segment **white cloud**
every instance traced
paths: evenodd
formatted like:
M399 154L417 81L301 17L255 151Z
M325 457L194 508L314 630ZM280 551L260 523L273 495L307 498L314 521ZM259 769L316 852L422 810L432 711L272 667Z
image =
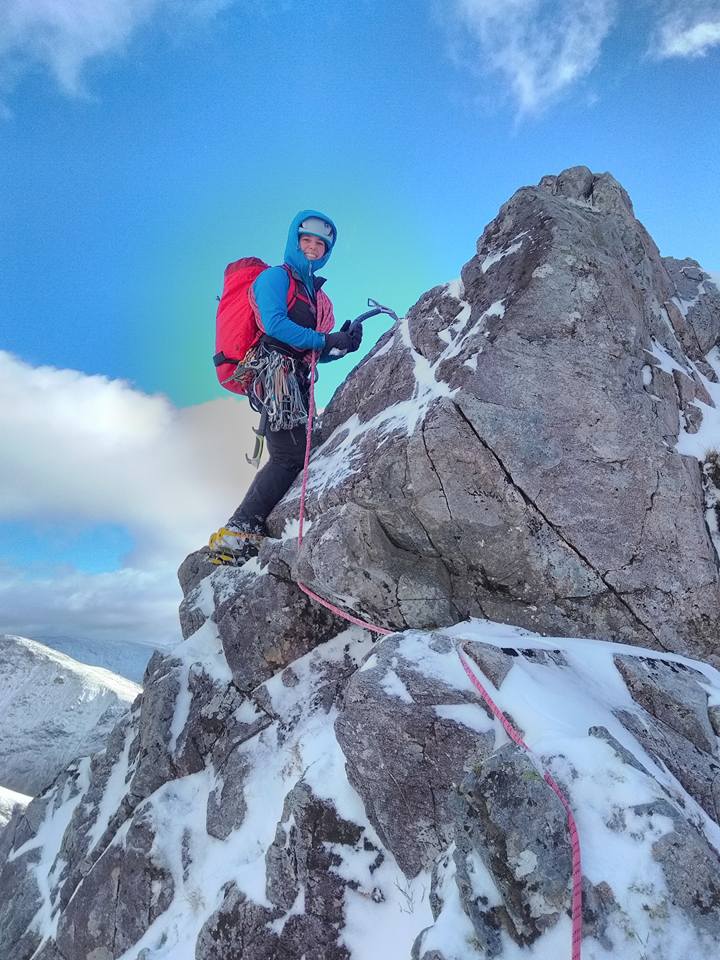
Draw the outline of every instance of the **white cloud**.
M654 34L650 50L658 59L679 58L694 58L706 55L712 47L720 45L720 4L715 0L671 0L662 4L660 21Z
M0 24L0 58L16 70L29 63L39 63L48 68L66 93L76 95L82 92L81 74L88 61L112 53L122 52L134 31L149 20L164 0L8 0Z
M167 13L166 21L170 23L211 17L234 0L5 0L0 21L0 80L6 91L12 88L20 75L32 66L38 65L49 70L63 91L72 96L85 95L83 74L88 63L107 56L125 53L133 36L163 12Z
M51 643L60 638L95 641L101 649L104 644L145 644L162 647L176 643L180 638L177 610L180 594L175 575L175 564L159 564L150 569L126 568L112 573L90 574L74 571L51 572L42 577L32 577L12 568L0 568L0 633L16 634Z
M0 521L32 520L41 524L83 526L111 523L129 529L137 547L123 569L113 573L91 574L62 570L38 576L6 568L0 578L0 632L16 632L39 640L56 635L165 643L177 634L176 608L179 597L175 571L187 554L207 541L209 533L224 522L237 505L255 473L244 459L254 440L251 428L258 420L245 401L229 397L178 410L163 397L143 394L124 382L51 367L33 367L0 350Z
M523 114L540 111L593 69L599 58L603 41L610 31L615 20L617 9L616 0L473 0L455 0L455 11L464 28L477 44L476 57L479 69L501 75Z
M153 559L181 558L232 512L254 473L243 456L252 446L251 426L258 422L246 401L229 397L178 410L163 396L148 396L124 382L51 367L33 367L0 350L0 520L31 518L44 521L122 524L130 530L137 544L135 560L146 564Z

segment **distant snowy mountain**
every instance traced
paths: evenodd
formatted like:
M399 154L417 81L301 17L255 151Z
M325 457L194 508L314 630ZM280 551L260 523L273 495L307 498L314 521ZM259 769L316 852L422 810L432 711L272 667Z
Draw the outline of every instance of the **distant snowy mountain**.
M145 668L157 645L134 640L129 640L121 642L105 639L99 641L85 638L54 637L41 639L43 644L89 666L99 667L139 684L142 683Z
M100 749L114 725L127 711L140 689L136 684L101 668L90 667L29 639L4 634L0 639L0 709L3 721L0 736L0 784L10 790L34 796L52 781L59 771L75 758Z
M4 827L10 818L14 806L18 804L24 807L29 803L31 798L28 796L5 788L0 785L0 831Z

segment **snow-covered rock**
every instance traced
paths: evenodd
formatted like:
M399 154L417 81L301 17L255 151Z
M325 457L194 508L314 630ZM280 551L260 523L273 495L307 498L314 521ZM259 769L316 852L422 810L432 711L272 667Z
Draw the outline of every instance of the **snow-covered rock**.
M30 802L31 797L6 788L0 785L0 829L6 825L15 806L19 805L24 808Z
M313 522L301 551L294 540L297 486L276 510L259 557L239 569L213 567L201 550L182 563L181 645L149 662L143 692L98 753L73 763L0 833L0 957L11 960L553 960L570 957L571 847L563 804L543 779L550 772L575 814L582 846L583 960L680 960L714 955L720 935L720 675L717 664L718 582L715 470L704 450L714 448L720 300L708 277L691 261L664 262L634 215L626 192L610 177L576 167L517 193L486 230L461 280L430 291L352 374L323 414L323 443L312 459L309 507ZM297 588L298 578L350 611L397 631L381 640L337 617ZM533 752L516 745L482 700L462 665L460 653Z
M720 830L704 784L718 784L718 741L708 710L720 701L720 674L709 666L648 650L590 640L548 638L480 620L433 632L410 631L377 641L352 627L301 657L238 700L200 768L168 780L141 800L133 791L144 762L138 711L114 732L106 752L70 768L55 786L15 816L0 841L0 931L0 954L8 960L26 960L47 937L37 957L202 960L293 958L372 960L379 956L477 960L487 957L539 960L569 955L570 849L563 809L529 757L512 743L482 704L461 665L457 650L464 650L480 679L563 788L575 812L582 843L585 914L584 956L593 960L709 956L720 932ZM208 623L194 639L194 654L223 660L215 630ZM683 784L682 757L691 750L703 780ZM185 728L170 751L181 766L193 725ZM700 748L686 737L691 712L704 732ZM179 695L174 719L187 717L187 702ZM182 649L174 669L191 669ZM143 697L163 679L156 672Z
M78 756L91 753L103 747L107 737L140 691L137 685L100 668L90 667L32 640L4 634L0 639L0 702L3 728L0 733L0 781L5 787L25 794L34 795L47 786L68 763Z
M323 445L312 458L307 512L314 522L292 571L309 586L375 623L396 629L449 625L472 615L554 634L612 638L656 648L717 659L720 609L718 490L704 462L720 449L719 374L720 293L696 262L665 259L634 214L628 195L611 176L574 168L515 193L485 230L458 281L429 290L340 387L323 416ZM271 520L277 536L297 508L298 483Z

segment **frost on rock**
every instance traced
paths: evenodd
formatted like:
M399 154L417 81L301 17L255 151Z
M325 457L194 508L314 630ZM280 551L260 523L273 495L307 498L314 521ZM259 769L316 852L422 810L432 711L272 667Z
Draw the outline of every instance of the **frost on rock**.
M193 960L226 957L365 960L384 955L459 960L488 957L538 960L567 953L570 935L570 848L563 808L536 766L549 768L575 810L583 848L585 957L642 959L646 944L663 960L705 955L720 932L720 831L716 816L642 732L661 723L675 736L675 758L694 749L697 770L712 782L718 745L712 708L720 702L720 673L707 665L646 650L594 640L542 638L527 631L477 620L434 632L410 631L376 641L355 627L342 631L260 683L225 715L224 729L211 741L187 731L203 748L202 765L182 773L182 737L171 755L179 770L141 800L132 788L145 761L138 742L142 711L157 690L149 683L140 706L114 734L106 751L70 770L44 795L15 815L0 838L0 952L10 960L34 957ZM511 743L475 693L457 654L463 648L479 678L534 749L535 760ZM191 727L208 723L175 692L175 700Z
M714 955L720 935L720 675L717 671L718 608L717 489L720 312L716 289L694 262L663 260L614 178L578 166L515 193L485 230L459 279L428 291L351 374L326 409L311 462L306 537L298 550L297 484L274 512L258 557L240 568L214 567L204 547L180 567L182 643L149 662L141 695L97 751L71 763L0 831L0 957L4 960L512 960L553 960L570 955L571 854L564 807L543 779L548 770L575 812L582 850L583 960L680 960ZM353 626L298 590L298 580L348 611L397 632L381 639ZM481 684L531 747L530 755L514 744L462 669L461 649Z

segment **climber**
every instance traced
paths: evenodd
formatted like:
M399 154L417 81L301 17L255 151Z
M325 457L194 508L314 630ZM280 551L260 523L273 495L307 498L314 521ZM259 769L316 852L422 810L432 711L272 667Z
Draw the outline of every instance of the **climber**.
M318 351L320 363L339 358L359 349L362 337L362 324L346 322L338 332L320 333L318 327L332 331L333 317L331 301L322 289L325 279L314 273L328 262L336 241L336 227L330 218L316 211L304 210L295 217L290 226L283 264L263 270L252 285L250 295L263 336L243 365L252 370L253 381L247 396L259 403L267 428L266 439L270 459L253 480L243 500L224 526L211 536L209 544L213 562L238 565L255 556L266 533L265 520L290 487L302 468L304 460L310 383L309 351Z

